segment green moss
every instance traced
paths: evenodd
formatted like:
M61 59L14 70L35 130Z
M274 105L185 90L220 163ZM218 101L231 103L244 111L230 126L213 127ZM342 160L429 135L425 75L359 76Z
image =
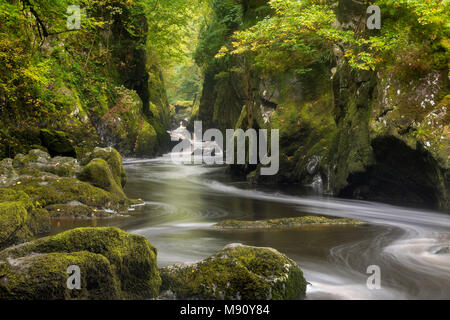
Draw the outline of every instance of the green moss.
M195 264L176 265L162 269L161 274L163 281L162 289L173 291L178 299L241 299L245 300L288 299L299 299L305 295L306 287L306 282L300 269L297 264L274 249L268 248L260 248L237 245L229 245L215 255Z
M120 288L124 298L150 298L154 297L158 294L161 281L157 267L156 257L157 251L144 237L136 235L132 235L115 228L82 228L72 230L50 237L43 238L18 246L7 249L0 253L0 260L13 259L26 256L32 253L52 253L56 252L65 253L69 253L83 251L87 251L105 256L111 264L120 284Z
M82 299L94 299L99 300L120 298L120 291L118 288L118 280L115 275L113 267L107 259L103 255L82 251L84 252L63 253L35 254L6 261L0 261L0 299L21 300L59 300ZM80 268L81 280L81 290L71 290L67 288L67 280L69 276L67 269L70 265L75 265Z
M45 208L49 213L52 218L70 217L71 218L79 218L94 217L95 209L80 203L78 204L58 204L50 205Z
M102 189L96 187L88 183L72 178L57 178L44 175L40 177L34 177L24 180L22 184L14 186L14 190L22 191L30 197L34 203L44 207L48 205L66 203L72 201L79 201L86 205L98 208L111 208L118 207L121 201L119 198Z
M11 188L0 188L0 204L1 202L12 201L20 201L24 203L26 209L30 209L32 206L32 202L30 197L25 193L19 190L18 190Z
M109 165L105 160L97 158L89 162L82 170L78 176L80 180L89 182L95 186L101 188L122 199L127 199L122 189L121 185L117 183L111 170Z
M73 158L69 157L57 157L51 158L49 154L39 149L32 149L29 153L25 155L19 154L15 157L12 164L15 169L21 174L34 174L37 172L34 170L51 173L63 177L70 177L74 176L75 172L79 167L77 160Z
M156 130L154 129L152 125L145 121L142 121L140 127L140 128L136 142L135 150L134 151L138 154L144 155L147 154L155 154L157 151L158 143L158 139Z
M126 173L122 165L122 158L119 152L113 148L95 148L92 152L86 155L81 162L83 166L87 164L93 159L98 158L105 160L108 164L110 168L116 182L123 187L126 183Z
M13 202L9 201L0 203L0 248L2 248L17 241L22 240L29 239L32 235L25 224L28 219L28 212L24 203L19 201Z
M303 217L273 219L258 221L225 220L214 225L216 227L223 229L243 229L276 228L284 228L304 226L313 225L358 225L364 223L358 220L343 218L345 219L332 219L324 217L308 216Z
M50 221L48 213L46 210L35 208L32 201L28 195L23 192L8 188L0 188L0 248L19 242L27 241L35 235L40 235L49 232L50 228Z
M50 216L49 212L45 209L39 208L35 208L33 209L32 209L29 215L29 220L27 223L27 225L29 229L33 234L34 235L45 235L49 233L51 228L51 223Z

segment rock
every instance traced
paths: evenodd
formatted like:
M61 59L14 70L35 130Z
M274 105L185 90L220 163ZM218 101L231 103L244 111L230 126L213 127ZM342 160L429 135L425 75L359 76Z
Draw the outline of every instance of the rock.
M84 252L65 253L35 254L15 259L9 259L6 261L0 261L0 298L4 300L58 300L89 299L105 300L106 299L120 299L120 294L117 284L117 280L114 276L113 268L107 259L103 255L82 251ZM66 283L68 275L67 269L71 264L80 267L82 290L72 290L68 289Z
M78 163L77 159L69 157L57 157L51 158L49 154L39 149L35 149L30 151L27 155L18 154L15 158L12 163L14 168L20 172L18 173L23 173L25 169L35 169L44 172L48 172L63 177L73 177L76 172L80 171L80 167Z
M119 152L113 148L95 148L93 152L86 154L86 155L81 162L82 165L86 165L94 159L99 158L105 160L108 164L115 179L118 185L125 186L126 182L126 173L122 165L122 158Z
M0 249L13 244L30 240L33 236L45 234L50 228L50 221L48 212L45 210L35 208L29 196L23 192L7 188L0 188Z
M4 247L19 240L24 239L30 238L32 235L26 226L26 222L28 218L28 213L27 209L23 203L19 201L9 201L0 203L0 247Z
M173 293L177 299L258 300L300 299L305 296L306 288L306 283L301 270L296 263L273 248L261 248L246 246L239 244L233 244L227 246L216 254L202 261L192 264L179 264L161 269L162 284L161 291Z
M12 164L13 164L14 168L21 168L27 166L28 166L33 163L44 164L48 164L51 159L50 155L47 153L39 149L32 149L27 155L19 154L15 157Z
M250 221L228 220L223 221L216 224L213 226L222 229L258 229L281 228L298 227L302 226L319 225L359 225L364 223L358 220L350 219L332 219L324 217L308 216L303 217L287 218L265 220L259 221Z
M122 199L126 199L126 197L119 182L118 184L108 164L105 160L98 158L94 159L82 169L78 177L82 181L86 181L91 183L95 186L101 188Z
M132 299L153 298L158 294L161 280L157 267L157 250L142 236L132 235L115 228L81 228L72 230L53 236L40 239L4 250L0 254L0 299ZM66 269L71 265L77 265L81 272L81 290L68 290L66 285L69 275Z
M0 162L0 190L7 190L0 193L6 201L22 201L13 195L17 192L22 192L32 204L32 208L43 208L48 210L51 217L67 217L84 218L109 216L113 213L122 212L128 212L128 205L133 204L133 200L127 198L123 191L120 183L126 180L126 176L122 166L120 153L111 148L101 149L97 147L91 155L101 156L110 162L97 157L82 168L76 159L68 157L57 157L51 158L49 154L39 149L31 150L27 155L19 154L13 159L5 159ZM5 196L10 193L10 197ZM74 203L80 204L75 206Z
M155 129L152 125L147 122L142 122L140 127L140 131L138 136L136 140L135 152L140 155L153 154L157 152L156 148L158 145L158 135Z
M73 146L69 140L64 132L58 131L53 131L46 129L40 129L40 137L42 144L49 152L52 157L59 156L70 157L77 158L76 152Z
M53 204L64 203L77 200L87 205L99 208L113 206L119 202L117 198L107 192L88 183L72 178L62 178L57 176L41 174L43 175L30 177L29 179L24 179L22 183L15 186L14 189L23 191L30 196L32 200L42 206L45 206Z
M435 254L439 254L437 255L444 254L450 254L450 246L446 246L442 247L437 250L436 250Z

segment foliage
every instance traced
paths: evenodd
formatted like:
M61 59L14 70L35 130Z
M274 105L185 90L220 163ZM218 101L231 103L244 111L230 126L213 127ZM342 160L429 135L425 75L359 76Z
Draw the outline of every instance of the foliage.
M428 1L406 0L399 1L385 0L375 1L382 9L383 25L380 32L345 30L336 24L336 14L331 1L309 0L300 1L294 0L270 0L269 3L274 13L248 29L236 31L233 36L231 46L224 46L216 56L220 58L228 54L254 53L256 65L264 71L276 73L296 65L296 72L302 73L309 70L309 66L317 62L323 62L331 59L334 45L344 49L346 57L353 68L365 70L373 70L381 63L386 62L396 55L410 51L412 47L426 53L421 52L423 61L433 52L446 51L446 55L435 56L432 62L442 66L443 62L448 60L448 34L449 14L448 1L432 0Z

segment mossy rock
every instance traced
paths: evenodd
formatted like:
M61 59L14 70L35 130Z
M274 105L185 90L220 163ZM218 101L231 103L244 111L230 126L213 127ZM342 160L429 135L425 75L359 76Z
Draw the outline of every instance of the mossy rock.
M26 204L26 208L29 209L32 207L32 202L30 197L25 193L19 190L16 190L12 188L0 188L0 204L1 202L12 201L20 201Z
M36 235L42 235L48 233L51 225L49 215L47 210L35 208L27 194L22 192L7 188L0 188L0 249L10 245L29 240Z
M8 259L5 261L0 261L0 299L17 300L56 300L89 299L103 300L120 298L120 292L113 268L107 258L102 255L83 251L82 252L66 253L32 254L27 256L14 259ZM81 290L70 290L67 286L67 280L69 276L67 272L68 267L74 265L80 267L81 283Z
M102 208L117 209L124 205L123 200L112 194L100 188L74 178L66 178L58 177L50 174L46 175L44 174L40 176L34 176L23 180L21 184L16 185L13 189L18 191L22 191L28 195L32 200L36 204L43 207L54 204L62 204L74 201L78 201L86 205L98 208Z
M39 163L43 164L49 162L51 158L49 154L39 149L34 149L29 151L28 155L19 154L15 157L12 163L14 168L19 168L28 166L32 163Z
M62 177L71 177L75 175L75 173L79 171L79 166L78 162L75 158L67 157L62 157L58 156L53 158L51 158L49 154L39 149L32 149L27 155L17 154L12 163L14 169L21 173L26 173L33 169L39 171L52 173Z
M306 288L306 281L301 270L296 263L273 248L261 248L246 246L238 244L233 244L227 246L215 255L197 263L191 264L179 264L161 269L162 285L162 290L169 291L173 293L177 299L238 300L272 300L299 299L305 296Z
M56 204L45 207L45 208L50 214L51 218L79 218L92 217L95 212L93 208L85 205L76 201L73 201L67 204Z
M87 252L104 258L102 274L111 276L111 280L99 283L99 287L94 287L97 291L106 294L110 291L112 296L106 298L150 298L156 297L159 292L161 280L157 266L157 249L143 237L126 233L117 228L78 228L54 236L43 238L17 246L8 248L0 253L0 266L3 261L3 267L0 267L0 295L7 298L32 298L26 295L21 296L20 286L26 287L31 287L30 292L38 289L40 282L36 282L31 276L23 277L21 285L13 288L1 278L5 276L11 278L6 271L11 270L14 260L32 258L33 255L42 254L46 257L50 254L55 254L55 258L46 265L44 257L41 262L43 270L50 270L59 275L53 283L49 284L45 292L50 291L58 292L64 286L68 275L64 275L68 266L62 258L62 263L58 263L58 254L67 259L73 254L80 253L84 254ZM87 268L80 256L79 264L83 274L83 267ZM54 296L44 294L40 299ZM60 291L59 297L66 298ZM77 265L77 260L69 263ZM107 268L108 261L112 268ZM86 290L90 292L88 284ZM117 286L117 294L114 293ZM96 266L90 267L95 270Z
M286 218L252 221L226 220L218 223L213 226L220 229L259 229L282 228L299 227L303 226L320 225L360 225L364 223L354 219L349 219L345 218L341 219L333 219L324 217L310 216L305 216L303 217Z
M51 228L51 223L50 216L49 212L45 209L39 208L35 208L33 209L32 209L29 217L30 217L29 221L27 223L28 228L32 233L34 235L45 235L49 233Z
M99 158L105 160L108 164L113 174L114 178L118 185L125 186L127 178L126 173L123 167L122 162L122 158L119 152L113 148L110 147L106 148L99 148L97 147L91 152L86 155L81 162L82 165L86 165L94 159Z
M118 184L108 164L104 159L96 158L89 162L81 171L78 177L81 181L89 182L95 186L101 188L122 199L126 199L125 195L120 184Z
M143 121L136 140L135 151L138 155L145 155L156 154L158 147L158 137L157 133L155 129L152 125L145 121Z
M52 157L40 150L32 150L26 155L18 154L15 159L4 162L5 168L10 174L0 176L0 185L9 188L0 188L0 200L7 201L29 201L31 206L44 207L55 205L63 205L73 202L78 202L85 206L89 206L89 212L95 212L106 213L105 209L116 211L124 211L131 202L125 195L120 184L119 186L111 171L111 167L104 159L97 159L84 168L80 167L76 159L67 157ZM83 172L84 181L74 178L75 173L79 174ZM79 213L74 216L81 216ZM91 215L82 215L86 217Z
M88 218L106 218L111 217L111 213L101 210L87 206L77 201L72 201L65 204L58 204L52 205L45 207L49 214L51 218L83 218L81 219Z
M60 131L53 131L46 129L40 129L40 137L42 144L49 152L52 157L59 156L70 157L77 158L76 152L72 144L65 133Z
M6 158L0 161L0 175L4 175L9 174L9 172L13 170L13 160L9 158Z
M28 219L28 212L26 207L23 202L17 201L9 201L0 203L0 248L5 246L16 242L21 239L29 239L32 235L26 226L26 222Z

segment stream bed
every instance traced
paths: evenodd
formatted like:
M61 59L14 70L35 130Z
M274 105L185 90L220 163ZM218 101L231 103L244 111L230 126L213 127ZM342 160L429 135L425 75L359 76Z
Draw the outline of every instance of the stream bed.
M244 182L234 181L226 175L224 167L214 167L174 164L169 156L155 159L124 159L124 166L129 176L125 191L130 198L142 198L146 204L135 208L134 216L92 220L54 220L53 234L73 227L100 226L116 226L128 232L143 235L158 248L158 262L161 267L180 262L192 262L207 258L229 243L241 243L254 246L275 248L297 262L302 269L308 282L307 299L450 299L450 218L448 214L431 211L393 206L384 204L316 196L309 191L296 186L284 186L277 189L251 186ZM296 217L311 215L354 218L366 221L366 225L318 226L263 230L218 230L212 227L216 223L225 219L258 220L273 218ZM379 266L381 273L381 288L370 290L367 285L368 277L367 268L374 265Z

